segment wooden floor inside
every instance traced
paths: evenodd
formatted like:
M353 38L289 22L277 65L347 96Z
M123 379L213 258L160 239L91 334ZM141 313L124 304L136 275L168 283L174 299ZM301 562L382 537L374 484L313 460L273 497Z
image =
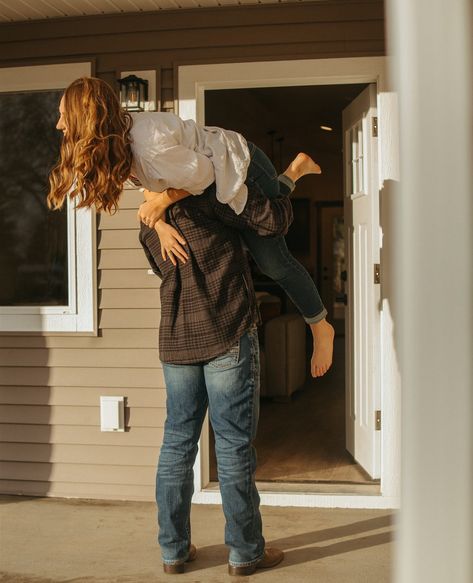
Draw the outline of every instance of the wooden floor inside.
M330 484L330 491L376 493L379 487L379 480L371 480L364 470L355 462L345 448L345 390L344 337L337 337L335 341L334 362L330 371L322 378L308 380L302 389L293 394L290 402L280 402L269 399L262 399L258 432L255 442L258 458L257 481L264 483L264 489L279 490L289 483L293 484L295 490L324 491ZM210 479L216 481L216 463L213 444L213 435L211 438Z

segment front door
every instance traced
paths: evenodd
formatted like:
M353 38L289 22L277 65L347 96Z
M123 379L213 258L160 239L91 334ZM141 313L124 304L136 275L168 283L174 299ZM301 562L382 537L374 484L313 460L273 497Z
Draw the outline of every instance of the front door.
M380 356L380 288L375 274L379 260L379 221L377 143L377 100L376 85L371 83L343 112L344 156L345 210L347 273L347 311L345 320L346 332L346 448L373 479L380 478L380 433L379 426L380 372L379 368Z

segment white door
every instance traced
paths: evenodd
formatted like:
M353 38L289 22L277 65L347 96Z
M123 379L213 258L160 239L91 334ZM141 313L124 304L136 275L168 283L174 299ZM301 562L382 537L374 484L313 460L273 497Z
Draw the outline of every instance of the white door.
M344 215L346 240L347 276L346 351L346 447L358 463L374 478L380 478L380 434L378 418L380 387L380 286L376 281L375 273L379 258L379 198L377 172L377 132L376 85L371 83L343 112L345 207Z

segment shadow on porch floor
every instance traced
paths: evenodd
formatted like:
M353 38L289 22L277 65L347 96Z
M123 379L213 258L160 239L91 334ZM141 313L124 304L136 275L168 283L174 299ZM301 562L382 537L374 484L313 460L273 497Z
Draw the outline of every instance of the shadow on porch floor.
M139 583L177 581L187 581L195 583L213 583L258 581L276 583L388 583L391 579L391 560L393 552L393 512L385 510L364 510L270 507L262 508L265 535L268 545L278 546L286 552L285 560L274 570L260 571L251 577L233 578L226 573L227 550L223 543L224 520L220 506L194 505L192 510L193 540L198 547L198 558L181 577L163 575L159 552L156 543L155 504L142 502L91 501L5 496L0 499L1 540L0 583Z

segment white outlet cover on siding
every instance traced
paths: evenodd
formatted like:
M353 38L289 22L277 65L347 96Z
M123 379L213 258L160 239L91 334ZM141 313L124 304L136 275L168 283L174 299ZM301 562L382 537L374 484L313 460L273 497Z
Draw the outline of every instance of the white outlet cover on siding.
M100 411L101 431L104 432L109 431L124 432L124 396L100 396Z

